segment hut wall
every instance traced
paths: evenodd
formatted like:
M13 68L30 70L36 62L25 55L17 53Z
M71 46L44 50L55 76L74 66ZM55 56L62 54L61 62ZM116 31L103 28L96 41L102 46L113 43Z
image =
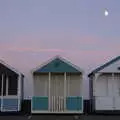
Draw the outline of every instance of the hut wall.
M120 103L119 105L120 97L120 74L113 73L111 74L106 74L100 75L96 81L95 94L95 102L96 110L120 110Z
M82 94L82 77L81 79L80 75L69 74L68 76L67 74L67 87L66 85L67 89L66 90L68 91L66 92L68 97L69 96L81 96Z
M113 95L114 101L114 107L116 110L120 110L120 73L118 74L114 74L114 78L113 82L114 80L113 84L114 82L113 87L114 85L113 89L113 93L114 97Z
M50 95L53 96L64 96L64 75L62 74L52 74L51 77L51 85L50 89L51 87L51 91Z
M82 112L83 110L83 106L82 89L82 75L78 74L74 74L56 73L51 73L50 76L50 91L48 90L49 88L49 74L47 74L41 75L43 74L35 75L34 78L34 96L32 99L32 112L38 112L39 114L40 110L42 112L69 112ZM66 87L64 86L65 84L65 77L66 79ZM49 95L50 92L50 97ZM66 88L66 92L65 90Z
M100 75L96 81L95 90L95 96L107 96L108 94L108 80L106 76L105 75L101 75L101 77Z
M33 78L35 78L34 83L34 96L48 96L48 75L37 75Z

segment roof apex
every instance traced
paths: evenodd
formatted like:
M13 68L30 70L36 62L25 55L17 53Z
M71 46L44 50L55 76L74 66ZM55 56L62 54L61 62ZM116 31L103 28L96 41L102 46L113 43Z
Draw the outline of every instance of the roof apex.
M48 62L45 62L39 66L32 70L32 74L33 73L39 69L40 69L46 65L47 65L53 61L57 59L58 59L63 62L74 68L78 71L83 73L83 70L81 69L77 66L68 61L59 55L57 55L55 56L47 61Z
M102 70L106 67L114 63L119 60L120 60L120 56L118 56L114 58L108 62L95 69L89 74L88 73L88 77L89 77L94 74L100 71L101 70Z
M20 74L24 76L23 74L11 66L7 64L7 63L0 59L0 63L2 64L13 71L14 72L18 74Z

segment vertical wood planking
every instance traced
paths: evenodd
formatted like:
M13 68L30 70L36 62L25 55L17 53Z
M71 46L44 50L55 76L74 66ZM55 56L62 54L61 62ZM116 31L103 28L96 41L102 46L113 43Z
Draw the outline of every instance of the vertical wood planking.
M3 108L3 84L4 74L2 74L2 81L1 94L1 112Z
M66 77L66 71L64 74L64 110L66 110L66 82L67 78L66 80L67 75Z
M51 88L50 90L51 86L51 83L50 85L51 81L51 73L49 71L48 75L49 73L48 84L48 88L49 86L48 93L49 91L48 95L49 103L48 102L49 108L49 112L50 110L51 105L50 107L51 100L50 97L51 99L51 93L50 95Z

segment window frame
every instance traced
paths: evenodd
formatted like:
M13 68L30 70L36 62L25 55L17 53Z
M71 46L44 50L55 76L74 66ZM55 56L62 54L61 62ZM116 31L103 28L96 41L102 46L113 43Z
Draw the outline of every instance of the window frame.
M0 89L1 87L1 92L0 97L3 96L3 97L12 96L10 97L14 96L18 96L18 92L19 80L17 75L15 79L17 81L16 90L16 94L9 94L9 78L10 76L5 74L1 74L1 84ZM13 75L11 78L14 77ZM4 89L4 87L5 87L5 88Z

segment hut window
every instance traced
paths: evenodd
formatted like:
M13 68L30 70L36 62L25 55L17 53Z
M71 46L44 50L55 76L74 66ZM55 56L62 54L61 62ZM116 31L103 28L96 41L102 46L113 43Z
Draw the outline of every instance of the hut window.
M0 95L1 95L2 83L2 75L0 75Z
M18 83L17 77L9 76L8 85L8 95L17 95L17 91Z
M3 96L6 96L6 75L4 75L3 80Z
M119 70L120 70L120 67L116 68Z

